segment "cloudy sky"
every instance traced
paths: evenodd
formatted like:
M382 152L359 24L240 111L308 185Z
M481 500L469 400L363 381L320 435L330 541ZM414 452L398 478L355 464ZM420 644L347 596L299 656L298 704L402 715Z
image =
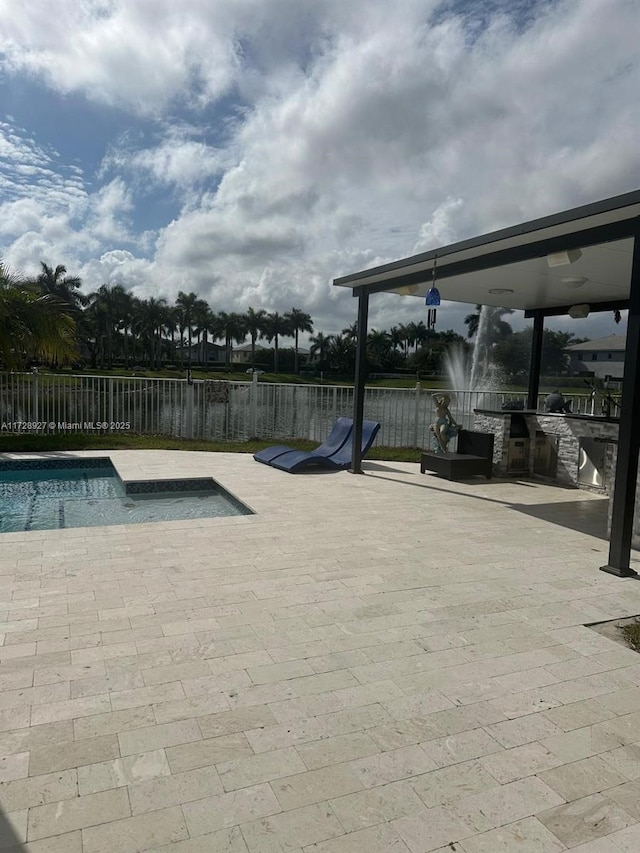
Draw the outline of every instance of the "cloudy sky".
M316 330L334 334L355 320L356 305L349 292L331 286L334 277L640 187L640 9L638 0L28 0L0 0L0 254L12 269L35 272L42 260L82 276L86 293L105 283L121 283L139 296L163 296L172 302L179 290L199 292L216 311L301 308L313 316ZM370 325L379 329L425 317L422 300L380 295L371 301ZM555 320L555 326L593 337L625 331L607 314L584 321ZM438 328L462 331L469 306L445 304L438 314Z

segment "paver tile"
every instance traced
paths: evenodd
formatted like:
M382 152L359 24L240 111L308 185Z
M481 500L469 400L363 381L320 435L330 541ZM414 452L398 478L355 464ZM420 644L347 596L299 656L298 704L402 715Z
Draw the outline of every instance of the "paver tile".
M538 773L538 777L550 787L561 795L566 802L579 799L594 793L604 792L608 789L622 784L628 781L627 777L612 767L599 755L583 759Z
M76 739L81 740L88 738L105 736L154 725L156 721L152 708L148 706L141 706L128 709L100 714L73 720L73 735Z
M133 729L119 734L118 738L122 756L146 752L158 749L202 740L202 735L195 719L191 719L144 728Z
M129 798L133 815L166 808L206 797L210 797L222 793L223 789L216 769L212 767L206 767L171 775L162 774L144 781L137 782L129 786Z
M577 800L537 813L536 817L569 848L573 847L607 835L634 824L634 819L630 814L602 794L594 794L582 799Z
M527 817L536 815L540 817L539 813L564 802L562 797L536 777L530 777L486 790L458 800L452 804L454 812L479 833Z
M567 848L535 818L527 818L466 839L463 844L465 853L512 853L516 851L520 853L560 853Z
M6 812L11 812L30 807L77 797L77 770L67 770L65 771L6 782L0 785L0 807Z
M330 800L331 806L346 833L353 832L374 825L391 821L398 818L424 811L424 804L408 781L403 780L357 792Z
M0 782L4 782L13 780L26 778L28 774L29 762L29 752L24 752L11 755L0 755Z
M412 853L429 853L441 848L450 847L454 843L454 850L459 840L474 834L475 830L447 806L439 806L393 820L390 825L394 828Z
M303 853L406 853L409 849L393 826L388 824L381 824L325 841L310 845L303 849Z
M503 752L505 748L483 729L478 728L441 738L437 738L420 743L424 752L433 760L437 767L444 767L488 755Z
M181 841L188 837L185 821L181 808L176 807L105 823L82 830L83 853L141 853L148 850L156 851L159 847Z
M183 809L190 836L195 837L275 814L282 810L270 786L265 783L184 804Z
M121 758L78 767L78 790L80 795L88 794L149 780L157 777L170 775L170 770L165 751L161 749L150 752L131 755Z
M367 732L355 732L344 735L340 735L332 738L324 738L318 741L296 746L296 751L303 761L307 769L311 770L343 762L350 761L380 752L380 749ZM248 734L249 740L251 740L251 733Z
M241 824L242 834L250 853L280 853L284 850L302 848L345 834L329 803L319 803Z
M33 750L30 755L29 768L29 775L35 776L57 771L81 766L119 757L120 753L117 737L113 735L107 735L99 737L75 740L50 747Z
M249 853L241 830L238 825L229 829L223 829L212 833L162 846L154 849L154 853Z
M252 748L243 732L202 740L169 747L165 750L172 772L176 773L234 760L254 754Z
M58 835L75 830L106 823L126 817L131 813L126 789L120 788L89 795L33 807L29 811L29 821L28 836L29 840L37 840L53 835Z
M21 844L19 847L2 847L3 853L83 853L82 848L82 840L81 831L75 831L70 833L66 833L62 835L49 837L39 841L33 841Z
M333 765L333 766L286 777L271 782L271 786L284 810L296 808L354 792L364 787L355 772L347 765Z

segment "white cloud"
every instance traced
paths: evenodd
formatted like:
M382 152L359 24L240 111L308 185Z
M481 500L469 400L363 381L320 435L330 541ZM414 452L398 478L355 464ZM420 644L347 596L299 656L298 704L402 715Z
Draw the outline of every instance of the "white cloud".
M78 92L97 102L119 105L132 113L159 116L163 132L155 141L133 135L111 140L95 187L87 188L79 174L63 168L43 143L9 127L3 141L11 168L0 174L5 253L36 264L45 248L49 258L76 259L91 282L99 280L102 256L120 248L134 253L120 265L139 294L175 296L181 288L205 294L215 310L304 308L324 332L339 331L355 319L355 302L348 293L331 287L332 277L639 187L640 65L637 48L640 29L636 0L568 0L531 4L483 4L481 22L478 3L439 4L434 0L330 0L318 4L291 0L236 0L232 2L145 0L84 3L60 0L52 17L50 2L35 2L0 6L0 44L7 74L39 74L53 89ZM371 301L371 325L381 328L423 317L419 300L379 296ZM138 230L151 191L165 193L180 205L170 220ZM439 313L438 328L459 327L470 307L445 305Z
M157 114L174 99L187 93L192 101L217 97L227 91L232 82L236 61L233 31L224 14L215 15L207 10L223 4L192 3L186 16L184 4L165 0L106 0L102 2L87 0L56 0L55 6L48 0L34 0L29 3L13 3L0 5L0 50L5 56L4 65L7 70L39 75L54 88L64 93L79 91L98 102L130 108L142 114Z

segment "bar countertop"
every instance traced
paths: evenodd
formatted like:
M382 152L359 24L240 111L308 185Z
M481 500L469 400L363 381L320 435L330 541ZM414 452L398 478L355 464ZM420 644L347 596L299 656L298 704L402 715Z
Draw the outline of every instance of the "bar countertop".
M569 420L580 420L603 423L619 424L619 417L609 417L598 415L593 415L573 413L555 413L529 409L509 409L505 410L485 409L474 409L474 413L485 415L503 416L508 415L541 416L555 418L561 418Z

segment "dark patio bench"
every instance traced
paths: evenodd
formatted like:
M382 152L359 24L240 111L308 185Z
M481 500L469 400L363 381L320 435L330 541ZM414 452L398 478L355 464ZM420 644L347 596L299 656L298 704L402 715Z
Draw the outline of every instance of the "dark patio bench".
M420 469L422 474L427 470L432 471L450 480L459 480L478 475L482 475L488 478L492 477L494 434L484 433L465 430L459 430L456 452L436 453L432 451L426 451L421 454Z

